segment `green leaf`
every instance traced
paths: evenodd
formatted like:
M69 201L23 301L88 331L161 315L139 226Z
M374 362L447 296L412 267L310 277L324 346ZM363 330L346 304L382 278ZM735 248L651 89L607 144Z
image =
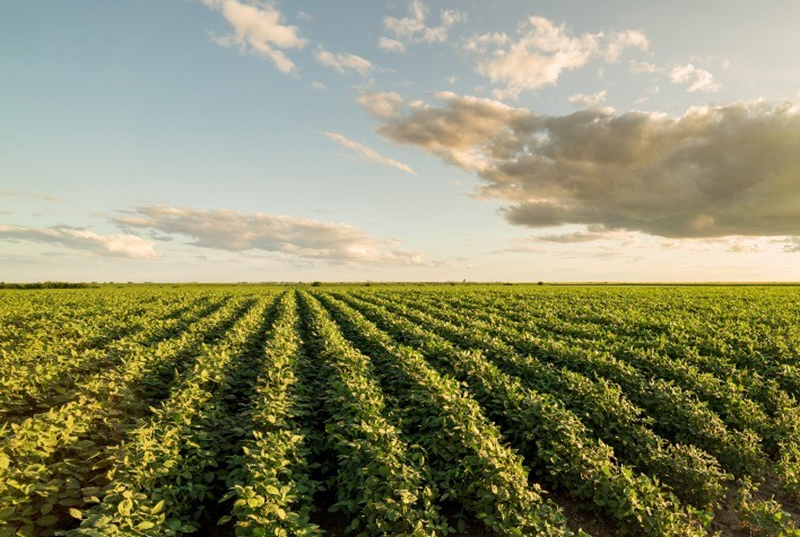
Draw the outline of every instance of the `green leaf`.
M37 519L36 522L37 525L45 527L55 525L58 521L58 517L54 515L47 515Z

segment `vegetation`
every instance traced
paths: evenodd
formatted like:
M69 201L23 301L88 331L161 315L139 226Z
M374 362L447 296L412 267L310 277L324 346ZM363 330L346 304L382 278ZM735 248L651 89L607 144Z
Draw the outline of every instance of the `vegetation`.
M213 535L261 536L326 535L504 535L800 536L796 521L800 516L800 294L792 286L752 286L360 285L206 286L103 285L89 289L36 288L0 291L0 536Z

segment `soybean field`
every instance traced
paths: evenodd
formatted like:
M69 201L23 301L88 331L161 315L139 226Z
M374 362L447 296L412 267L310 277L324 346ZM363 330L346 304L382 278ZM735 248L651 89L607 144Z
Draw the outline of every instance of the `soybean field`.
M800 502L800 287L778 286L326 285L107 285L87 289L0 290L0 536L72 536L446 536L705 536L799 536Z

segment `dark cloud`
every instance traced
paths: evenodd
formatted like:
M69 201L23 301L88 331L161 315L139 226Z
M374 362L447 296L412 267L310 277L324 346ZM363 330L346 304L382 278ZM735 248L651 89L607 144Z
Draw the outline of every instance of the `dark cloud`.
M800 235L800 113L791 105L774 106L761 102L692 109L678 119L661 114L635 111L618 115L611 109L584 110L564 116L542 116L492 100L439 93L434 104L417 102L399 107L395 96L376 118L380 123L376 131L392 142L418 146L449 163L477 173L482 181L476 194L509 202L502 215L512 224L533 227L543 227L570 224L600 225L609 230L622 229L675 238ZM381 94L371 97L369 110L374 110Z

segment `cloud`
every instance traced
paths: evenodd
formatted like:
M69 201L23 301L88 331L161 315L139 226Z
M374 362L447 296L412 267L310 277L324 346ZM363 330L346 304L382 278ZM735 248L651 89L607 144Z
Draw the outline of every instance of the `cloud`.
M593 108L597 106L605 100L607 94L607 90L603 90L593 94L575 94L569 97L568 96L568 101L575 106L585 108Z
M426 21L429 11L420 0L412 0L409 7L409 16L404 18L384 17L384 27L398 39L408 43L435 43L447 41L449 29L455 24L465 20L465 15L456 10L444 10L440 12L441 25L434 27L426 26Z
M727 251L733 253L760 253L764 251L764 249L762 245L756 242L739 239L733 239L728 243Z
M605 57L607 61L614 63L618 61L625 50L631 48L638 49L644 52L649 52L650 48L649 41L643 32L636 30L627 30L613 33L608 40L605 50Z
M635 74L642 73L655 73L659 71L659 69L656 65L649 62L637 60L638 59L631 59L629 62L629 67L631 72Z
M0 225L0 240L18 240L57 245L74 249L88 251L95 254L105 256L116 256L134 258L151 258L160 256L154 249L154 242L131 234L118 235L101 235L87 230L65 226L57 226L45 228L34 228L15 226Z
M705 70L696 67L691 63L689 64L676 66L669 73L670 80L674 83L679 84L689 84L687 92L716 92L720 90L721 85L715 81L712 74Z
M405 53L406 49L405 45L401 42L394 39L389 38L385 37L380 37L378 41L378 45L380 49L389 52L401 53Z
M328 89L326 85L324 83L317 81L315 81L310 84L310 88L314 90L324 90Z
M344 74L348 71L354 71L363 76L367 75L374 67L368 60L356 55L342 52L334 54L322 48L318 48L314 54L315 58L322 64L326 66L334 69L340 73Z
M516 41L501 32L474 36L466 43L465 50L478 54L477 72L490 79L493 83L505 85L505 89L495 91L495 96L515 98L525 90L535 90L548 85L555 85L563 72L581 68L594 58L602 58L609 62L616 62L627 48L637 48L644 51L649 50L649 42L641 31L630 30L614 33L608 36L602 33L587 33L574 37L569 35L564 25L557 25L543 17L532 16L520 25Z
M383 118L387 118L397 114L402 106L404 101L400 94L392 92L385 92L383 93L363 93L358 96L358 101L367 112L374 117Z
M800 236L793 237L789 237L780 242L784 243L783 251L787 253L800 253Z
M115 222L124 228L148 229L163 233L187 236L192 239L195 246L233 252L246 252L254 250L283 254L295 259L318 260L341 264L368 264L421 265L425 264L421 254L400 249L398 240L375 238L349 225L260 213L247 213L223 210L200 210L188 208L151 206L138 208L136 215L114 218Z
M4 190L0 191L0 195L25 199L30 200L38 201L61 202L62 200L52 196L41 194L22 191L14 190Z
M343 135L331 132L324 132L325 136L340 145L349 149L361 158L395 168L412 175L416 175L413 169L407 165L393 159L383 156L373 149L364 145L349 139Z
M737 103L719 107L692 108L682 117L635 111L617 115L610 109L586 110L563 116L542 116L522 108L514 108L497 101L442 93L434 95L435 102L395 107L392 115L378 116L377 132L393 143L413 144L453 165L476 173L482 181L476 195L508 201L501 214L512 224L533 227L556 226L566 224L601 225L610 230L629 230L673 238L741 236L800 235L800 112L788 103L776 106L763 102Z
M284 49L303 48L308 41L300 36L297 26L287 26L282 23L282 15L275 6L265 3L247 4L234 0L203 0L204 4L210 8L221 13L234 30L233 34L221 37L215 37L214 41L222 47L238 47L241 52L248 52L262 56L272 61L278 70L285 73L292 73L296 71L295 64L281 51Z
M577 231L579 232L546 234L535 237L535 240L543 242L548 242L566 244L592 242L609 238L609 235L605 233L589 231Z

